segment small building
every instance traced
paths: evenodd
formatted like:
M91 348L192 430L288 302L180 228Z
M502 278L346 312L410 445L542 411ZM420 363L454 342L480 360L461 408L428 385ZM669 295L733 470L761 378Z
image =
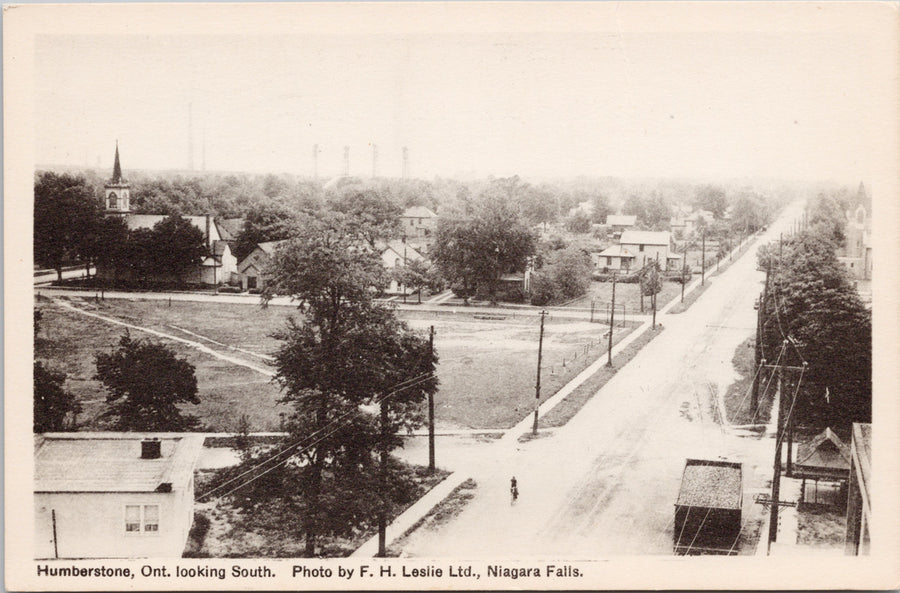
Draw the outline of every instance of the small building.
M270 262L271 258L278 246L285 242L283 241L275 241L259 243L237 266L237 272L240 278L242 289L245 291L252 289L261 289L265 288L267 280L266 269Z
M102 433L73 432L40 434L34 436L34 501L35 523L34 539L36 559L74 558L96 558L181 557L193 522L194 488L194 471L203 443L203 436L186 433Z
M791 478L801 478L802 501L808 503L835 503L839 501L840 485L846 483L850 466L850 447L841 440L829 427L807 442L799 444L797 452L797 459L792 465ZM807 480L813 480L813 489L808 488ZM825 483L821 493L819 486L820 481Z
M636 225L637 221L636 215L615 215L609 214L606 219L606 225L613 235L613 236L617 237L625 231L632 229Z
M635 255L620 244L618 245L613 245L598 253L591 253L591 258L594 264L594 268L601 271L606 272L613 270L621 270L626 271L634 268Z
M624 231L618 244L621 248L635 256L634 266L640 268L650 261L656 260L663 271L680 269L682 257L675 252L675 248L671 232L667 231Z
M423 206L414 206L406 209L400 218L402 234L406 239L408 245L423 253L428 253L433 245L437 226L437 214Z
M408 243L400 240L393 240L389 242L376 244L376 248L379 252L383 265L389 272L408 264L413 261L425 261L426 258ZM412 293L412 290L399 284L396 280L392 278L386 292L390 294L401 294L405 292L408 295Z
M866 555L870 553L871 497L871 423L853 423L850 450L851 454L846 522L845 551L846 555Z

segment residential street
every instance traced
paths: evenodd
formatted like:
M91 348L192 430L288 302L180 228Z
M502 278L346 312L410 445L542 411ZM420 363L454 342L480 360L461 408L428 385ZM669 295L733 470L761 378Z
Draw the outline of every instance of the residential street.
M673 511L685 458L723 458L744 463L744 531L734 550L744 554L755 553L754 525L763 517L762 507L753 503L753 494L765 490L771 476L772 438L756 439L724 427L715 421L716 399L711 393L723 393L735 377L731 362L736 347L753 334L756 319L753 305L764 275L756 269L755 246L713 282L704 295L684 314L659 316L666 329L600 390L573 420L547 437L520 444L514 438L470 448L471 455L453 455L445 458L478 482L475 497L458 517L436 530L415 532L405 546L404 555L428 557L489 558L553 557L572 559L628 554L672 554ZM761 239L777 239L779 231L788 230L800 207L793 204ZM511 475L517 477L521 498L511 505L508 488ZM415 458L415 447L406 454Z

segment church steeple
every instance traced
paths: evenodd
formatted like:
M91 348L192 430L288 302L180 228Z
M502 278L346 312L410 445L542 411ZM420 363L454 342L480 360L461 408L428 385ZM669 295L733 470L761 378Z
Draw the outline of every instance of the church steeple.
M110 181L111 184L117 184L121 183L122 178L120 162L118 146L118 143L116 142L115 156L113 172L113 175Z
M130 185L122 176L118 146L116 141L115 157L112 177L105 186L105 206L107 214L126 214L130 212Z

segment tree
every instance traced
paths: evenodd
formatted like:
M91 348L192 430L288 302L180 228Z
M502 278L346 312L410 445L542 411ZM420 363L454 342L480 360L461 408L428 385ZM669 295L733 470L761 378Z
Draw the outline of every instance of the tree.
M467 293L481 285L485 285L492 301L496 301L496 293L502 274L524 271L528 257L534 254L535 242L533 235L521 220L517 211L509 201L502 197L484 196L475 206L473 217L439 220L432 257L446 279L452 283L463 283Z
M581 209L578 209L567 217L565 222L566 228L569 232L576 233L588 233L591 229L591 217Z
M118 348L110 353L98 353L95 357L97 371L96 375L108 392L106 400L108 406L102 417L111 419L113 430L132 431L185 431L196 427L200 423L196 417L181 414L179 404L198 404L197 383L193 366L186 360L178 358L173 351L163 344L132 339L126 331L119 342Z
M397 267L393 271L393 275L398 284L410 289L417 293L418 301L421 304L421 294L422 290L430 286L432 279L429 273L430 267L422 260L410 260L406 265Z
M246 214L243 228L236 238L234 253L236 259L240 261L247 257L259 243L282 240L290 237L294 232L298 218L296 214L278 202L267 200L253 205Z
M655 191L649 199L644 202L645 209L644 218L644 223L653 229L662 230L668 230L671 217L671 210L665 198Z
M372 190L364 190L352 189L343 194L333 201L332 206L336 211L344 213L348 221L356 225L355 231L368 241L370 247L374 249L378 241L385 241L398 237L402 232L400 218L403 212L400 206L384 193L379 193Z
M129 231L127 225L123 219L119 217L109 216L101 219L85 245L85 254L99 267L103 267L111 270L115 279L128 267L129 239Z
M153 239L155 246L152 258L156 270L159 274L170 275L176 279L181 279L187 270L202 263L203 259L210 253L203 232L186 219L179 215L171 215L153 225Z
M600 193L593 195L592 202L592 222L598 224L605 224L607 218L613 211L610 205L609 199L605 194Z
M641 272L642 281L641 284L642 296L651 296L651 304L653 312L652 322L652 326L655 327L656 311L656 297L662 288L662 281L659 263L655 260L650 260L644 267Z
M645 201L638 194L630 194L622 206L622 214L627 215L634 215L640 222L645 222L647 218L647 214Z
M719 219L723 218L728 205L725 191L720 187L712 185L704 185L697 188L694 200L694 206L699 209L706 210L712 212L715 218Z
M299 451L303 461L294 471L290 491L300 496L307 555L314 555L317 535L348 530L348 522L335 522L335 517L347 517L348 508L363 513L373 510L360 502L375 499L378 511L386 511L392 490L388 452L400 444L396 433L404 426L416 426L421 420L421 400L438 387L433 368L437 359L424 340L395 318L393 312L373 302L373 288L383 287L386 277L377 254L366 248L367 242L358 221L349 221L338 213L310 220L298 236L281 245L273 257L271 269L272 279L263 298L270 298L272 293L292 295L303 311L302 323L292 319L276 337L283 342L275 356L276 378L285 394L281 401L294 407L289 426L292 437L309 443ZM359 407L378 403L378 416Z
M39 175L34 187L34 248L35 260L42 265L52 267L58 272L58 280L62 280L62 267L68 262L82 256L87 238L94 231L100 219L99 204L85 179L67 174L59 174L46 172Z
M82 407L73 394L64 389L65 373L55 372L44 367L42 362L34 361L34 380L33 431L37 433L73 430L75 426L77 414L81 412Z
M845 270L835 256L836 242L831 226L823 221L785 242L782 246L772 245L760 257L763 264L771 266L772 275L770 295L763 304L762 356L770 361L779 360L779 364L799 366L806 361L807 368L797 388L798 373L786 373L785 393L798 393L793 416L798 422L820 430L826 427L846 431L852 422L869 422L871 418L871 376L872 342L871 313L864 307Z

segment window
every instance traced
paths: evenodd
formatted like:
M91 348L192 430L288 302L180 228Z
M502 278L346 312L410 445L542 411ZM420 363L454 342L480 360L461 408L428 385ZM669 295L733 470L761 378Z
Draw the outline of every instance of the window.
M109 207L112 208L116 208L118 207L118 203L117 196L115 192L111 192L109 195Z
M159 505L152 504L146 505L125 505L125 532L131 534L136 534L143 533L154 534L159 532Z
M607 256L606 259L606 264L607 266L611 266L612 264L612 258L611 256Z
M642 252L644 251L644 247L646 247L642 244L640 245L639 246L639 251Z

